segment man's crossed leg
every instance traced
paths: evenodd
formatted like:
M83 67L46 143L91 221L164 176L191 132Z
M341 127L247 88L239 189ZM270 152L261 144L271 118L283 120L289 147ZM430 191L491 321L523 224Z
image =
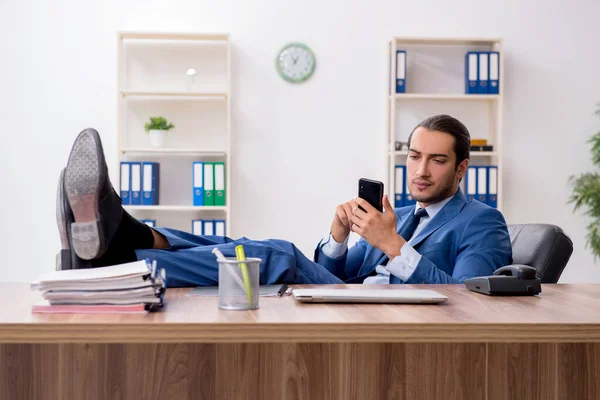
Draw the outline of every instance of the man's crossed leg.
M172 229L164 228L153 229L134 218L122 208L121 200L111 184L100 138L95 129L86 129L79 134L72 148L66 168L60 174L57 193L57 220L62 248L57 257L57 269L91 268L119 264L146 258L155 260L167 273L167 286L172 287L218 285L218 265L211 249L217 246L226 257L235 257L235 245L243 244L247 256L261 258L261 284L290 283L343 283L325 268L308 259L290 242L279 240L252 241L244 237L234 240L227 237L211 236L198 236Z

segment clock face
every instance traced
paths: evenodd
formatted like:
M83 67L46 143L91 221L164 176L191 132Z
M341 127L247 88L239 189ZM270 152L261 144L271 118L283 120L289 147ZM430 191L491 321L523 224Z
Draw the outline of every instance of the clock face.
M302 82L308 79L313 73L315 66L315 58L313 53L306 45L299 43L293 43L284 47L279 53L276 60L276 67L281 77L287 81L295 83Z

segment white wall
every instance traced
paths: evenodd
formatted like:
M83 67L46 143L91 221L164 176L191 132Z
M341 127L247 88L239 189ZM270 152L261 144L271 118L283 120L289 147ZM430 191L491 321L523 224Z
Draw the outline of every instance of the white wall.
M19 1L1 2L0 104L2 111L0 158L0 198L2 258L0 280L29 282L44 271L52 270L59 243L55 222L55 192L58 173L65 164L73 139L84 127L94 127L101 133L110 166L116 164L116 30L145 30L229 32L233 43L233 132L235 139L233 159L233 234L257 238L277 237L290 240L309 256L319 237L327 232L336 204L355 196L357 177L385 178L385 84L387 71L386 46L392 36L504 37L505 43L505 214L509 223L546 222L561 225L575 243L575 251L560 282L600 282L600 268L584 245L587 217L573 213L568 201L568 176L592 169L586 139L600 129L600 121L592 114L600 97L600 54L598 50L600 3L594 0L472 1L315 1L292 2L271 0L237 1ZM274 57L279 48L290 41L305 41L317 55L317 70L310 82L295 87L282 81L274 70ZM114 181L118 171L111 171Z

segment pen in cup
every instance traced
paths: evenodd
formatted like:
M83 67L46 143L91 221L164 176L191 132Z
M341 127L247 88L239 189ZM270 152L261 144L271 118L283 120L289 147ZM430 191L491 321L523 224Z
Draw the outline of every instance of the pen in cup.
M246 292L248 297L249 302L252 303L252 291L246 263L241 262L240 266L242 273L244 283L246 288ZM242 244L235 247L236 256L239 261L245 261L245 255L244 250Z
M224 263L225 267L231 276L236 282L240 287L241 289L245 290L245 286L243 281L242 280L230 264ZM218 261L226 261L226 259L220 250L215 247L216 248L213 248L212 252L216 257Z

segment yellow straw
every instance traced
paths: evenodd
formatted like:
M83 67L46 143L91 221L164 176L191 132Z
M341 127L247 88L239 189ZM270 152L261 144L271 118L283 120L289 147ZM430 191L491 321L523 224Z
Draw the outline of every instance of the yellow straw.
M245 285L246 291L250 304L252 304L252 292L249 277L248 271L246 263L240 263L240 267L242 271L243 280ZM236 256L238 261L242 261L246 260L244 250L242 244L235 247Z

